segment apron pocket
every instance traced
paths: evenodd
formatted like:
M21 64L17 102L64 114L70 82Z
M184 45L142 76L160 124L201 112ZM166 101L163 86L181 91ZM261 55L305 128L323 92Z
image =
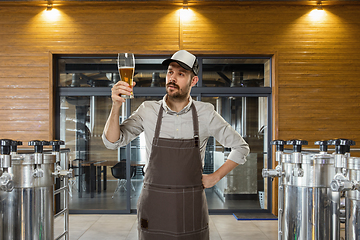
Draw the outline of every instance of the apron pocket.
M138 208L138 218L140 222L140 230L156 232L161 232L169 234L180 234L184 233L195 232L208 227L208 212L205 194L202 188L172 189L166 189L154 187L148 185L143 188L139 201Z
M194 213L193 214L193 219L189 220L189 223L193 221L193 231L197 231L201 229L207 228L209 219L208 218L208 211L207 202L204 190L202 188L200 189L194 190L193 193L188 193L188 202L187 206L191 206L192 204ZM191 194L192 196L189 195ZM189 217L190 218L190 214Z

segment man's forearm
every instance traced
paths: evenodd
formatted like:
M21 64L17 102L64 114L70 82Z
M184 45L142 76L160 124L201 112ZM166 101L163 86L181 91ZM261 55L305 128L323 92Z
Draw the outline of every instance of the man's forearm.
M116 107L115 108L113 104L111 111L104 128L104 133L106 137L107 140L113 143L120 139L120 134L119 115L120 109Z
M237 166L238 166L238 163L235 162L228 159L219 169L214 172L214 173L217 177L220 180L231 171Z
M235 162L228 159L220 168L213 173L212 174L204 175L203 176L203 184L205 188L209 188L212 187L226 175L237 166L238 166L238 163Z

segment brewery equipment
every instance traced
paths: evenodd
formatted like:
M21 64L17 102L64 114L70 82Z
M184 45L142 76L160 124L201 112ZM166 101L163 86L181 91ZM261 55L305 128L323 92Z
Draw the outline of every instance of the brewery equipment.
M276 146L276 159L277 165L275 169L263 169L263 177L279 177L278 194L278 240L309 239L323 239L340 240L340 223L345 221L345 235L347 240L354 239L360 239L360 229L358 225L360 214L360 158L350 158L350 146L355 145L354 141L346 139L336 139L327 141L318 141L314 144L320 146L320 153L306 153L302 152L302 145L307 145L307 141L295 140L286 141L280 140L271 141L271 144ZM292 153L284 153L284 145L292 145L293 149ZM335 145L335 153L330 155L327 151L328 145ZM341 198L344 192L346 192L345 205L345 212L341 206Z
M350 155L350 146L355 145L354 141L346 139L336 139L334 140L329 140L328 143L330 145L334 145L335 147L334 160L335 174L331 183L331 190L333 191L332 195L338 199L338 206L336 206L336 209L333 209L333 221L336 225L332 226L337 229L340 229L340 223L345 221L346 209L345 205L345 214L343 209L340 205L341 199L345 190L348 188L341 185L344 180L346 186L347 181L346 182L348 172L347 167L347 162ZM340 237L340 230L338 234ZM336 185L339 183L340 185ZM335 218L337 220L336 223ZM346 201L345 204L346 206Z
M262 171L262 175L265 179L265 177L275 178L273 177L278 177L278 239L281 240L283 239L283 226L282 221L283 223L284 203L284 184L283 186L284 178L283 165L281 162L282 156L284 153L284 145L287 143L283 140L275 140L270 143L271 145L275 145L276 147L276 155L275 160L276 158L277 165L275 169L263 169Z
M360 215L360 158L354 157L350 157L350 146L355 145L355 141L344 139L334 140L331 144L335 145L335 156L342 156L342 158L338 157L336 159L338 162L338 167L340 168L338 172L331 183L331 187L334 192L340 193L345 193L345 240L356 240L360 239L360 227L358 223Z
M333 235L331 227L333 226L331 215L331 208L334 201L331 195L330 184L331 180L334 175L333 161L331 156L324 151L319 154L308 154L302 153L302 146L308 144L308 141L296 140L286 141L278 140L271 143L276 146L276 159L278 166L273 170L263 169L263 177L279 177L279 208L278 239L284 239L288 240L293 239L336 239ZM284 153L284 145L293 145L293 152L289 154ZM323 151L326 145L322 144Z
M17 154L17 147L18 145L22 145L22 142L21 141L17 141L11 140L10 149L10 155L14 155Z
M7 139L4 139L0 140L1 149L0 160L1 173L0 182L0 190L8 192L10 192L14 189L13 183L13 179L11 173L9 172L11 168L11 163L10 146L13 144L11 140Z
M1 150L0 159L2 172L0 179L0 210L1 214L0 227L0 240L29 240L47 240L54 239L54 181L55 177L72 177L72 170L62 170L60 166L60 145L64 145L64 141L44 141L34 140L27 144L34 147L34 151L26 152L21 153L17 152L17 146L22 144L21 142L8 139L0 139ZM43 145L53 145L53 152L49 153L44 153Z
M345 236L346 240L360 240L360 228L359 224L360 218L360 164L360 158L356 157L352 157L348 159L347 171L348 169L348 179L350 187L346 190L345 205Z
M332 159L330 155L324 154L308 154L302 153L302 145L307 145L308 141L294 140L290 140L285 144L294 146L292 154L283 154L281 160L284 172L284 197L283 195L284 206L282 223L282 233L283 239L300 239L304 240L311 239L336 239L333 233L332 212L332 206L338 204L328 192L332 193L329 188L331 180L334 174Z

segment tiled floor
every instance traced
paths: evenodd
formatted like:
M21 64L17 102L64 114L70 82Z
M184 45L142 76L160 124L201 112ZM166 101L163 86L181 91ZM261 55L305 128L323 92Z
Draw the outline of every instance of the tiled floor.
M130 215L70 215L70 239L73 240L124 240L137 240L137 223L136 214ZM210 215L210 240L248 240L277 240L277 220L259 221L237 221L233 215ZM55 237L59 236L63 230L63 218L61 217L55 219Z

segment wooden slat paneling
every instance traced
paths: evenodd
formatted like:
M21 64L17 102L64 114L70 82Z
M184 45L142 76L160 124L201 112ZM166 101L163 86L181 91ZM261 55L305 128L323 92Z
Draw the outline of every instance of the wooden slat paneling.
M27 89L32 88L36 88L34 89L40 88L45 89L49 87L48 78L49 77L34 77L36 78L28 77L9 77L1 78L0 76L0 89L3 88L13 89L16 88L23 88Z
M7 109L9 110L4 110L0 111L0 117L1 121L12 121L10 122L17 121L26 121L30 119L33 121L44 121L42 122L48 121L48 119L49 115L45 112L43 111L39 111L39 109L26 109L28 110L20 109L22 110L14 109ZM5 127L1 126L0 129L6 129Z
M57 8L59 12L59 18L53 21L47 18L43 7L30 6L26 5L19 8L13 5L5 5L0 8L0 67L0 138L11 138L28 140L36 138L43 139L51 138L53 129L52 88L49 65L50 63L49 52L86 54L107 53L116 53L120 51L131 51L141 53L157 53L161 51L171 52L179 47L179 17L176 6L146 6L122 4L95 6L90 5L70 6L65 5ZM25 136L28 131L29 136Z
M38 88L30 89L26 89L20 88L18 89L0 89L0 99L4 98L17 99L27 99L31 100L27 103L30 105L32 105L31 99L47 99L48 101L49 95L49 89L36 89Z

